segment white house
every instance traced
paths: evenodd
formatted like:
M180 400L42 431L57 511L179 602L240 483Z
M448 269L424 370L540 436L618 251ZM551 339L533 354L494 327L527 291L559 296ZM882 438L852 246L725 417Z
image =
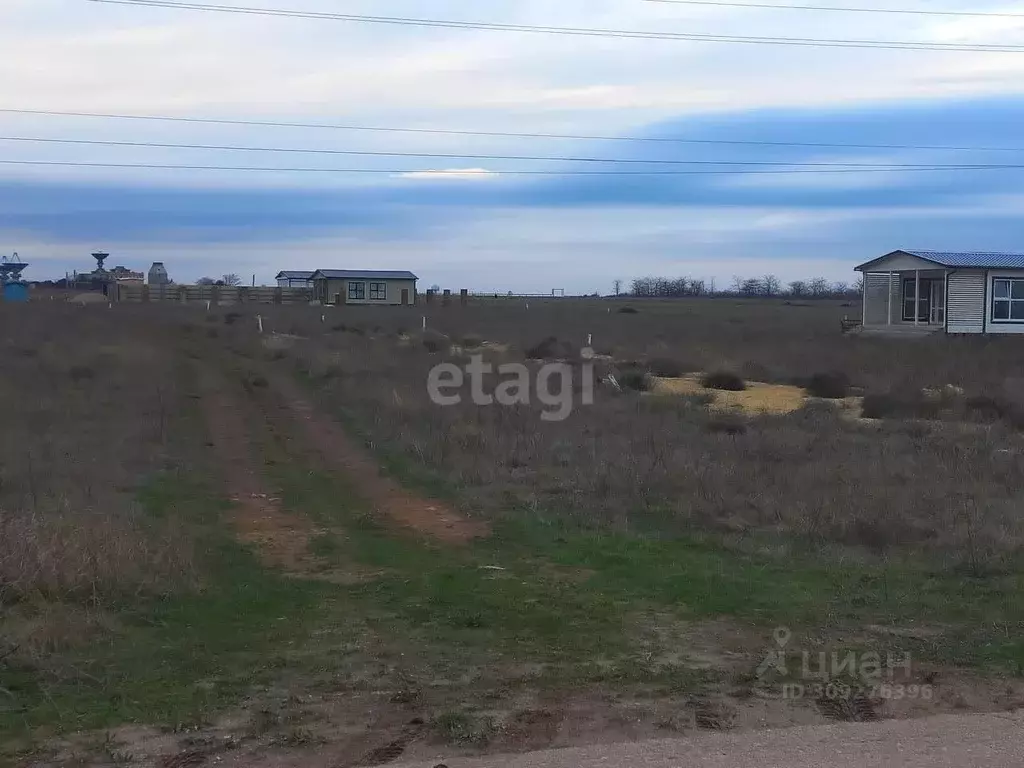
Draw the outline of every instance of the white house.
M863 326L866 330L918 333L943 332L949 334L1003 334L1024 333L1024 254L977 252L944 252L913 250L898 250L856 267L864 275Z

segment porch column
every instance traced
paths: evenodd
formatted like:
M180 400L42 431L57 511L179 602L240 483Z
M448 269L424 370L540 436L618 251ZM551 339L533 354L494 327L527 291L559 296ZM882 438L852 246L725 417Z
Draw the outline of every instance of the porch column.
M865 272L862 275L862 327L867 325L867 302L868 298L867 287L869 273Z
M920 293L920 269L915 270L915 296L914 319L914 324L916 327L919 323Z
M942 313L943 323L944 327L948 327L948 282L949 270L944 268L943 275L944 273L943 281L943 297L942 302L943 308Z
M892 325L892 291L893 273L891 270L888 274L887 308L887 324Z

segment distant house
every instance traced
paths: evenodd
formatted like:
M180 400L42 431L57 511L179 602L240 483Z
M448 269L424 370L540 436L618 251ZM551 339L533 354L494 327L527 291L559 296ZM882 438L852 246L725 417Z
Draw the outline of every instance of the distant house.
M416 303L417 294L416 285L418 278L413 272L403 271L357 270L339 270L325 269L316 271L311 278L315 298L327 304L372 305L411 305Z
M311 288L314 271L282 271L277 274L276 278L278 287L287 288Z
M897 333L1006 334L1024 333L1024 254L980 252L950 252L898 250L856 267L864 276L863 325L866 330L879 330Z

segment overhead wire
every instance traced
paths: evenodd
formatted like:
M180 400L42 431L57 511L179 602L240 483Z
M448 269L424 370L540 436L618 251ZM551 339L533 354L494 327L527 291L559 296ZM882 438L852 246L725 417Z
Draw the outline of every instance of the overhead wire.
M747 160L697 160L588 157L580 156L548 156L415 152L293 147L278 147L133 141L13 136L0 136L0 140L5 142L142 148L181 149L211 151L313 154L328 155L443 159L560 162L577 163L707 166L751 166L821 168L841 167L858 168L876 168L884 170L915 169L919 168L960 170L988 169L998 167L994 164L927 164L893 163L773 161Z
M803 11L848 13L909 15L943 17L1004 18L1024 18L1024 13L997 11L951 11L899 8L817 6L818 5L795 5L755 2L730 2L723 0L643 0L646 2L683 5L794 11Z
M669 137L629 136L489 131L388 126L375 126L258 120L169 116L5 108L0 108L0 114L35 116L84 118L135 121L169 122L208 125L241 126L370 132L402 133L447 136L467 136L491 138L514 138L671 144L817 148L981 152L1024 152L1024 147L967 146L904 144L841 143L819 142L724 139L693 139Z
M480 30L524 33L655 40L773 45L832 48L852 48L968 52L1024 53L1024 46L1005 44L977 44L857 39L839 39L704 34L677 32L628 30L493 23L424 18L381 16L305 11L291 9L263 8L161 0L88 0L97 3L206 12L251 15L406 26Z
M277 167L140 163L85 162L11 159L0 159L1 165L142 169L200 170L221 171L359 174L383 174L399 176L507 176L679 176L702 175L763 175L877 173L986 171L990 170L1024 170L1024 164L1011 165L946 167L942 166L925 166L906 168L865 168L775 169L651 170L628 171L612 170L502 170L492 171L484 169L432 169L416 168L394 169L363 168Z

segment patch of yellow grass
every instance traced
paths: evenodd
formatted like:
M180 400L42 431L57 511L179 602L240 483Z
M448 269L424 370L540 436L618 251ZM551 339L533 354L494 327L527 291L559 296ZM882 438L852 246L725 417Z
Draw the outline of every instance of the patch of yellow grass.
M679 395L712 394L716 397L711 407L722 410L739 409L752 414L788 414L800 409L808 399L805 391L801 388L789 385L781 385L756 382L747 382L747 390L739 392L707 389L700 384L700 376L691 374L682 378L672 379L655 377L654 394Z

